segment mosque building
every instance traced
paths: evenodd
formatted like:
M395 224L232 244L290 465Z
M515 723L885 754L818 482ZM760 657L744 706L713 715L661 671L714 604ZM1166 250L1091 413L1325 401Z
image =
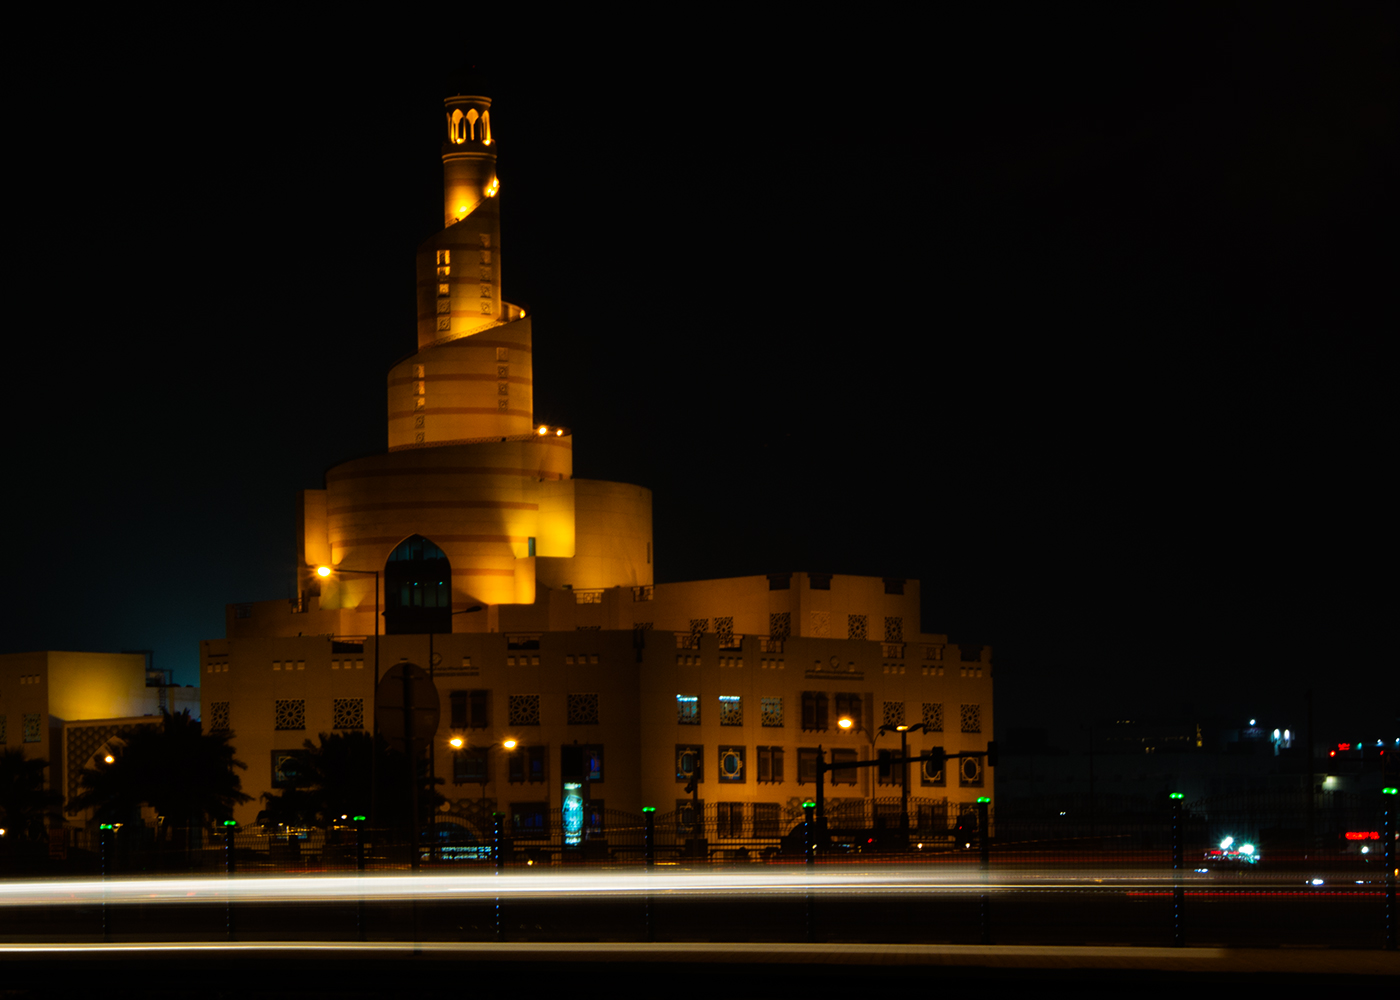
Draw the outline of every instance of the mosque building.
M209 730L232 730L250 803L238 808L239 821L254 822L263 794L295 782L297 751L316 734L373 729L376 680L397 664L412 663L430 673L442 706L432 752L447 817L477 828L494 809L507 815L516 840L547 836L560 821L566 782L582 789L593 824L609 813L700 808L725 836L759 836L787 830L814 789L818 746L837 759L869 760L900 747L900 725L912 750L985 751L993 723L990 647L948 644L946 636L920 632L919 581L800 572L677 583L655 583L650 491L638 485L575 478L571 429L534 422L532 316L502 298L503 245L490 99L456 95L445 101L444 228L417 249L417 352L391 367L387 381L387 451L330 468L321 489L300 492L296 507L298 597L228 606L225 638L204 641L200 653L202 720ZM909 769L919 828L945 829L992 787L981 757ZM899 796L899 768L867 767L828 775L827 814L886 815Z

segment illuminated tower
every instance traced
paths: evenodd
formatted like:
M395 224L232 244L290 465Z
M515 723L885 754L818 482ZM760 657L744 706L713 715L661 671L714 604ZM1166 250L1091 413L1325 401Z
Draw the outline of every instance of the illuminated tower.
M362 615L374 605L373 581L364 575L335 574L323 584L314 574L318 565L385 572L386 622L393 631L452 631L451 609L536 602L536 580L549 586L585 589L651 584L651 492L633 485L573 480L571 432L534 423L531 322L524 310L501 299L502 256L496 152L488 97L455 95L445 101L444 228L417 249L417 352L394 365L388 376L388 452L339 465L326 474L326 489L302 493L299 517L302 595L319 594L319 608ZM352 621L334 622L335 631L355 632ZM408 581L396 590L389 579Z

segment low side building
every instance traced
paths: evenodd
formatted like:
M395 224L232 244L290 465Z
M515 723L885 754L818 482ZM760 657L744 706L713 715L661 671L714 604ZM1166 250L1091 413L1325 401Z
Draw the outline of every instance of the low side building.
M62 651L42 651L0 655L0 745L21 747L27 757L49 760L45 787L61 791L66 801L76 794L78 775L107 741L137 725L159 724L162 711L177 712L187 710L197 719L201 708L198 688L173 686L166 671L151 669L145 653L109 653ZM68 815L69 824L82 825L84 816Z

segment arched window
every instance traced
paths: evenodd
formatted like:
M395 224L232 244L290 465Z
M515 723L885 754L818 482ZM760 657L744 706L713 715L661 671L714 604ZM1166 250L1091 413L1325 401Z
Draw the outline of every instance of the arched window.
M454 109L449 119L449 137L451 142L455 144L463 144L466 140L465 117L460 109Z
M466 115L466 119L469 124L470 129L469 136L472 140L476 139L475 127L479 117L477 110L473 108L468 110Z
M419 535L414 535L402 542L390 555L385 566L385 634L415 634L451 631L451 568L446 556L434 543Z
M482 128L481 139L487 144L491 144L492 138L490 124L489 110L483 112L481 118Z

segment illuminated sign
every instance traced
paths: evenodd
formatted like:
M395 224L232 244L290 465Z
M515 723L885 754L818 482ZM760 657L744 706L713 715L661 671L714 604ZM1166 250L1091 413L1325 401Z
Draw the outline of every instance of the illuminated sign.
M582 783L576 782L565 782L562 808L564 841L565 847L576 847L582 842L583 832L583 811Z
M1380 835L1378 831L1349 831L1345 833L1346 840L1380 840Z

